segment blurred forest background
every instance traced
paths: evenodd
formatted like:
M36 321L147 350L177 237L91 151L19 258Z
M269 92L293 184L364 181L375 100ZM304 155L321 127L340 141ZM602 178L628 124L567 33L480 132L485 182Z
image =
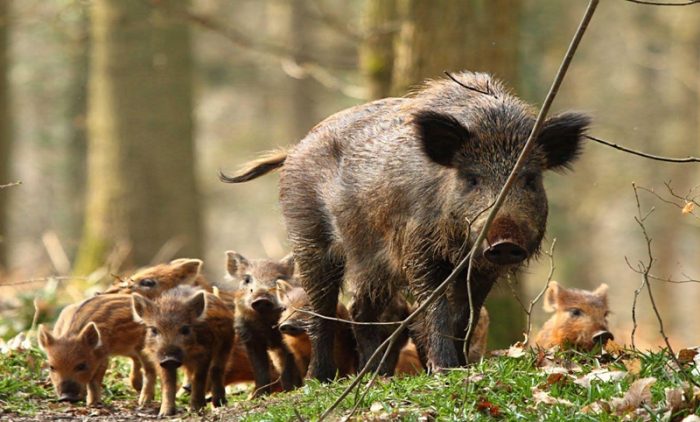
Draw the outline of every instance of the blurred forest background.
M444 70L486 70L505 80L521 98L538 106L542 101L585 6L586 1L534 0L92 0L0 0L0 185L22 182L0 189L0 338L30 326L36 297L44 319L51 319L58 307L105 288L115 274L128 274L132 268L179 257L203 257L207 275L215 280L224 274L224 251L234 249L246 255L279 258L287 253L286 236L277 201L277 176L269 176L237 187L218 182L217 170L233 170L262 151L295 143L317 122L336 111L375 98L406 93L423 79L441 77ZM550 212L545 250L556 237L554 278L565 286L592 288L603 282L610 284L611 328L620 343L630 343L632 300L642 278L628 267L645 258L645 241L634 217L638 213L631 182L651 189L677 207L646 191L639 192L643 211L656 207L646 220L655 258L652 274L681 281L700 278L699 213L681 214L686 199L673 197L665 182L682 198L700 194L700 165L649 161L589 142L573 173L546 175ZM700 155L700 5L682 8L642 6L621 0L600 5L553 109L579 109L595 117L591 134L655 154L677 156ZM700 285L654 281L654 291L674 346L700 344L697 316ZM490 346L499 348L522 338L524 317L504 280L487 304L495 321ZM521 273L515 288L527 303L544 284L551 265L544 256ZM638 346L662 343L646 294L639 297ZM546 318L538 304L535 324Z

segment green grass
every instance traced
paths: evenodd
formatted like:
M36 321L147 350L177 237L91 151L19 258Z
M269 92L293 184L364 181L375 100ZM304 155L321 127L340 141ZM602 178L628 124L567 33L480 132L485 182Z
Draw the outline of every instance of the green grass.
M489 420L493 419L547 421L569 420L574 421L622 420L623 416L607 411L586 414L584 407L598 401L609 401L615 397L622 397L637 378L655 377L656 381L651 388L652 400L643 406L649 420L662 420L665 412L665 390L684 386L683 374L671 368L668 356L661 352L650 353L628 352L617 358L575 353L559 353L547 361L553 366L572 365L582 369L552 381L542 369L543 355L527 350L522 357L493 357L467 368L439 374L387 379L380 378L359 403L355 394L350 394L333 414L333 421L348 415L357 403L356 420ZM6 416L42 419L55 413L63 415L72 412L73 416L91 414L83 405L56 404L40 350L13 351L0 356L0 406L3 410L0 419ZM343 380L332 384L321 384L311 381L296 391L253 400L246 399L248 390L229 395L229 406L222 410L207 410L204 414L219 420L269 421L314 420L337 398L350 381ZM93 417L117 415L121 418L144 419L144 412L136 410L136 394L128 384L129 361L119 359L114 362L105 382L104 396L105 410ZM592 381L589 388L573 382L596 368L627 371L624 360L638 360L642 366L638 374L627 373L623 378L613 382ZM532 388L547 392L551 397L568 400L571 404L536 404ZM679 420L686 415L700 411L697 399L691 394L685 406L673 415L673 420ZM186 397L178 399L180 417L198 419L199 415L186 413ZM155 403L145 414L154 416L157 408Z

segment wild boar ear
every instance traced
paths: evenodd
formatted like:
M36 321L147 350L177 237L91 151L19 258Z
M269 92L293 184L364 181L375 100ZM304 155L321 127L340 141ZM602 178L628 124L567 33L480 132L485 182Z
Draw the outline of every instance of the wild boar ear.
M202 320L206 317L207 300L205 291L199 291L189 299L185 305L186 308L192 310L197 320Z
M538 138L538 142L544 150L546 155L546 169L561 170L570 168L571 164L580 154L582 150L582 139L591 121L590 117L582 113L568 112L550 118L546 121Z
M55 343L55 339L48 329L47 329L45 325L41 324L38 328L38 343L40 348L45 351L49 347Z
M94 349L99 348L102 344L100 332L97 326L94 322L90 322L80 332L79 336L84 343L88 346Z
M199 259L177 259L170 262L174 265L181 271L181 275L183 279L188 281L193 282L200 273L203 261Z
M421 142L424 153L433 161L444 166L453 167L455 154L471 136L468 130L456 119L449 115L426 110L416 113L413 117L413 124L414 124Z
M560 288L559 284L555 281L551 281L547 290L544 298L543 309L547 312L552 312L556 311L557 307L558 299L557 301Z
M294 274L295 266L294 253L290 253L284 257L280 260L280 264L286 269L287 274L291 276Z
M249 264L248 260L240 254L234 251L226 251L227 259L227 270L228 274L232 276L236 276L240 270L247 268Z
M132 313L134 321L139 322L143 322L143 318L147 311L153 308L155 305L153 302L137 293L133 293L132 296Z

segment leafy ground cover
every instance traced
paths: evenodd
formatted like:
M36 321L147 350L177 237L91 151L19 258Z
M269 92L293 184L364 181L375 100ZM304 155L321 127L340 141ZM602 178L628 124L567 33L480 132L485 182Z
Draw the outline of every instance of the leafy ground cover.
M639 420L700 421L695 414L700 412L700 388L692 384L700 381L700 374L696 369L700 356L692 349L680 351L679 358L683 371L664 351L644 352L624 350L610 343L605 353L549 352L513 347L469 367L440 374L387 379L380 378L361 401L354 392L333 413L331 420L395 420L418 421L443 420L571 420L594 421ZM156 419L157 403L141 410L136 407L136 394L128 385L128 361L115 358L104 385L104 405L98 408L86 408L83 404L71 405L55 401L42 352L21 338L0 347L0 419L17 421L85 419L114 421ZM187 397L179 397L180 420L267 421L315 420L332 403L349 384L349 379L325 385L312 381L296 391L248 401L249 387L236 387L229 395L228 407L193 414L186 411Z

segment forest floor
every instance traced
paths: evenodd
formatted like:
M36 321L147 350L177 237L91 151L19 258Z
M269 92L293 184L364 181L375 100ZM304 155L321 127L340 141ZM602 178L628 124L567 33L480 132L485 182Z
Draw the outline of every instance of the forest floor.
M554 353L513 347L470 367L439 374L387 379L381 377L361 400L353 392L333 413L330 420L406 420L410 421L519 419L524 420L639 420L700 421L694 414L700 413L700 388L691 384L700 382L700 374L697 369L700 359L695 350L687 349L678 353L684 372L663 352L641 352L624 350L609 342L604 353L583 354L574 352ZM73 405L57 402L50 383L43 353L26 341L21 345L0 345L0 420L17 421L101 420L118 421L156 419L158 404L154 403L145 409L137 409L135 392L127 385L128 361L115 359L105 381L102 407L86 408L83 403ZM270 421L315 420L340 394L350 383L348 379L326 385L310 381L298 390L253 400L246 399L251 388L239 388L228 396L228 406L195 414L186 411L187 397L178 399L178 420L235 421ZM351 411L357 403L357 409L351 417Z

